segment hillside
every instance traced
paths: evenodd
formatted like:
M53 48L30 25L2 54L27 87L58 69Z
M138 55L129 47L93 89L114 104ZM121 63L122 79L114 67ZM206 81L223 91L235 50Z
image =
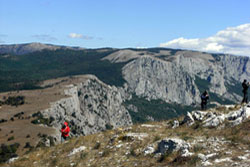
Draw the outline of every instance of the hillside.
M26 43L24 44L3 45L0 45L0 54L11 54L20 55L27 54L44 50L49 50L54 51L60 49L80 50L83 50L83 48L76 47L72 47L62 46L48 44L36 43Z
M40 86L44 89L0 93L0 144L5 144L10 145L14 143L19 143L21 148L17 150L18 155L26 152L29 148L22 149L28 142L30 147L35 147L40 144L49 141L51 145L60 142L60 133L61 125L66 121L70 122L71 136L80 136L87 135L110 129L128 125L132 125L132 121L128 111L122 103L123 103L121 96L116 87L111 87L102 82L94 76L90 75L80 75L82 76L67 77L44 81Z
M211 109L205 112L197 111L190 112L186 117L181 117L172 120L159 122L153 122L145 124L137 124L132 126L120 128L82 137L72 138L67 142L50 147L32 149L30 153L20 157L8 164L2 164L6 166L61 166L129 166L147 167L152 166L226 166L248 167L250 163L250 139L250 135L249 131L250 125L250 103L241 109L241 106L222 106L218 108ZM178 126L177 122L181 123Z

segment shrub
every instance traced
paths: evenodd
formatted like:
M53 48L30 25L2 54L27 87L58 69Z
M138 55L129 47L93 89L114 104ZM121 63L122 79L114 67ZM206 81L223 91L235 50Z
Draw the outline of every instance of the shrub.
M44 118L42 114L40 113L42 112L38 112L33 114L32 113L32 117L37 117L37 119L31 121L31 123L36 124L43 124L49 126L51 126L51 123L56 119L54 117L46 118Z
M0 123L3 123L8 121L4 119L0 119Z
M3 103L7 105L15 106L22 105L23 105L25 101L25 97L23 96L9 96Z
M99 149L101 145L100 142L96 142L95 147L94 145L93 149Z
M112 125L107 123L105 126L107 130L112 130L113 128L113 126Z
M14 143L16 144L8 145L2 144L0 148L0 163L3 163L9 160L10 158L17 157L16 150L17 152L17 148L21 145L18 143Z
M32 148L32 147L29 142L26 142L25 146L23 147L26 148Z
M14 140L14 136L12 136L8 138L8 141Z

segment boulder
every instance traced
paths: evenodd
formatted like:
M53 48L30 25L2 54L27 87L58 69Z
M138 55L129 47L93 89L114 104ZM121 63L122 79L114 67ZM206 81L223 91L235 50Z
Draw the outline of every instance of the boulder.
M159 142L158 143L157 149L156 149L155 153L159 153L163 155L163 154L170 153L176 151L181 151L182 156L188 156L192 154L192 153L189 152L190 146L191 148L190 144L181 139L175 138L166 138L164 139Z
M190 127L193 123L194 124L195 121L194 120L192 116L188 111L187 114L184 119L183 122L184 124L188 124Z

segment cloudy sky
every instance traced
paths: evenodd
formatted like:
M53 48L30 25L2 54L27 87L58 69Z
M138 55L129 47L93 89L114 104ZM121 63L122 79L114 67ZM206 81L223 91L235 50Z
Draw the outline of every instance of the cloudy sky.
M48 43L60 45L77 46L89 48L112 47L118 48L135 47L163 47L196 50L211 52L226 53L250 56L250 13L249 11L250 1L246 0L104 0L19 0L0 0L0 44L6 44L36 42Z

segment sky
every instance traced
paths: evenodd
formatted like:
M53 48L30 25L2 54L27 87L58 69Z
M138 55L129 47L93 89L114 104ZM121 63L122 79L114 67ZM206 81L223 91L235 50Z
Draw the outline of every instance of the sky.
M176 48L221 53L226 53L250 56L250 0L0 0L0 44L16 44L34 42L48 43L57 45L78 46L86 48L99 48L104 47L125 48L129 47L140 48L159 47Z

